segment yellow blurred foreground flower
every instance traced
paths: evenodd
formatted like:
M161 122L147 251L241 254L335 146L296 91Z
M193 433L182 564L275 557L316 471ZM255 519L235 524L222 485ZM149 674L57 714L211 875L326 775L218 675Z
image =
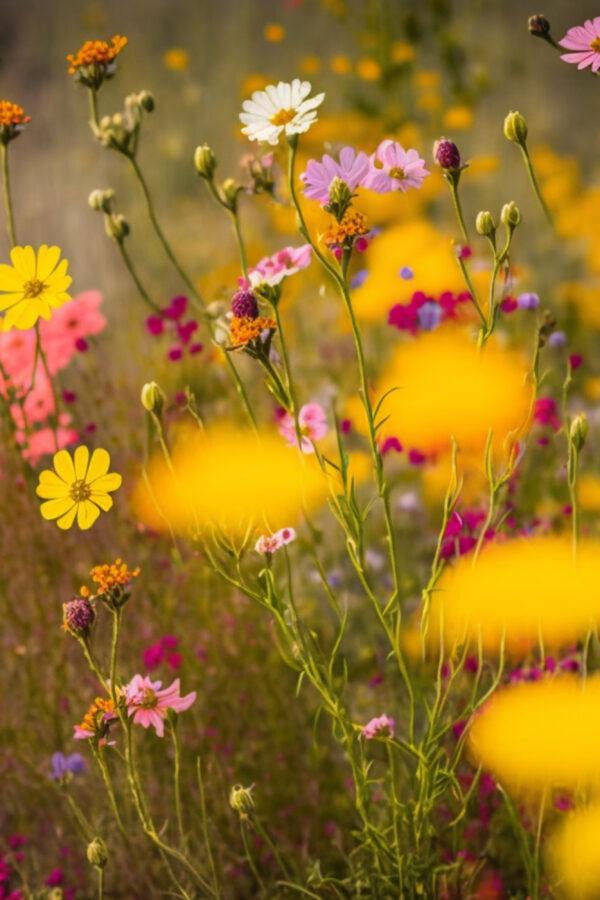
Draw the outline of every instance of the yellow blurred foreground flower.
M120 474L109 473L110 457L106 449L96 448L90 458L88 447L80 446L75 449L73 458L67 450L61 450L54 455L53 460L54 470L45 470L40 473L39 482L36 493L45 500L40 509L43 517L48 520L57 520L58 527L65 530L71 528L77 516L78 528L85 530L91 527L99 515L100 510L107 511L113 506L113 500L110 494L121 486L122 478Z
M327 483L315 460L309 460L285 444L279 435L269 432L257 436L230 423L217 423L204 432L184 433L176 443L172 454L174 475L161 457L155 459L148 469L148 484L140 483L134 501L140 517L153 528L164 529L167 523L176 530L219 528L228 534L241 534L251 525L273 532L296 520L304 507L309 508L326 497Z
M482 764L513 790L538 792L547 787L574 789L599 784L600 778L600 676L589 677L585 683L578 677L565 675L543 681L522 683L497 692L472 726L469 737L470 747Z
M10 254L12 265L0 264L0 311L5 311L2 330L6 331L13 327L22 330L31 328L39 318L50 319L52 309L60 306L70 299L70 295L66 292L72 280L67 274L68 261L64 259L60 263L60 247L41 245L36 254L32 246L13 247Z
M600 558L600 542L580 540L577 551L577 563L574 567L570 540L552 537L534 537L487 545L473 566L472 556L463 556L453 568L446 568L438 585L430 615L431 634L435 636L442 621L447 648L468 638L476 642L480 634L484 648L489 652L498 652L504 634L506 649L523 652L538 644L541 637L547 649L568 646L584 636L589 627L600 623L600 584L598 580L598 562Z
M555 835L550 838L548 848L548 859L549 867L556 880L556 884L568 897L579 900L590 898L597 898L600 894L600 854L598 850L598 837L600 833L600 804L595 804L587 808L576 811L568 815Z
M415 447L427 453L441 452L449 448L453 436L462 452L483 451L491 428L494 448L512 445L522 434L529 420L532 401L532 386L527 378L528 367L524 359L515 352L501 349L489 343L479 352L469 334L454 326L448 326L401 344L385 370L376 388L376 402L387 392L396 387L383 402L382 417L390 416L383 427L382 436L396 436L404 446Z

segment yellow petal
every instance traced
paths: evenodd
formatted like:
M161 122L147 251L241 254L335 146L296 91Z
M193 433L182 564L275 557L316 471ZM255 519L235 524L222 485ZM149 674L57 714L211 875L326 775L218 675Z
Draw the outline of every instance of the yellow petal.
M20 292L8 293L0 296L0 310L3 310L13 306L20 301L23 301L24 297L22 289Z
M87 482L91 483L100 477L105 476L110 465L110 455L104 448L98 448L94 450L89 466L87 476ZM100 490L105 490L104 488L100 488ZM98 489L95 484L95 489Z
M6 314L4 321L5 329L7 330L14 327L20 330L27 330L33 327L40 316L42 308L39 297L34 299L23 299L9 310ZM43 317L49 319L49 314Z
M23 281L13 267L6 264L0 264L0 291L22 291Z
M100 492L104 493L117 490L122 485L122 476L117 473L110 473L98 477L92 483L90 480L88 471L88 482L92 488L93 493Z
M58 476L70 486L76 479L75 471L72 458L68 452L64 449L57 452L53 458L53 466Z
M44 519L49 520L57 519L58 517L62 516L75 506L74 502L71 497L62 497L64 498L51 499L41 505L40 510Z
M87 482L86 474L88 470L89 454L88 448L84 445L80 445L75 449L73 458L74 464L75 480L86 480Z
M41 498L49 500L49 499L70 498L70 490L68 485L67 485L56 476L56 482L50 482L42 483L41 480L36 489L36 494Z
M96 504L104 511L108 511L112 508L113 504L113 498L109 494L105 493L101 493L96 491L92 491L90 499Z
M68 490L69 486L57 475L55 471L47 469L42 471L39 476L39 486L52 486L61 487L65 490Z
M36 260L34 251L31 246L23 247L16 246L12 249L10 255L12 263L19 275L24 275L24 281L34 279L36 274Z
M56 267L60 256L60 248L56 246L49 247L43 244L38 250L37 261L37 277L40 281L45 282Z
M69 511L59 519L56 521L57 526L63 530L69 530L73 524L77 510L78 504L74 504Z
M86 500L78 504L77 515L77 523L80 529L85 530L89 529L91 527L98 517L100 512L99 508L89 500Z

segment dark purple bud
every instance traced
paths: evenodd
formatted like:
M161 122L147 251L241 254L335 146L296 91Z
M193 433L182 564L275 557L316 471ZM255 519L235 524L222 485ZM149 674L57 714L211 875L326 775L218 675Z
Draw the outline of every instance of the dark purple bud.
M533 35L541 37L546 37L550 32L551 27L547 18L543 15L532 15L528 20L528 24L529 32Z
M434 143L433 152L435 162L444 170L458 170L461 166L461 159L459 149L453 141L443 137Z
M235 317L240 318L249 318L254 319L258 317L259 311L257 301L254 293L250 290L239 290L233 297L231 303L231 308Z
M63 604L63 623L66 630L79 637L86 637L90 631L95 619L95 612L92 604L88 598L82 597L77 597Z

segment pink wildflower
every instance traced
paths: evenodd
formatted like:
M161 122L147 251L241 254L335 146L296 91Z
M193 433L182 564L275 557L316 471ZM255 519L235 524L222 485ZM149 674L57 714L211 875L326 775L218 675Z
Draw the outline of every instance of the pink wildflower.
M363 183L370 170L369 157L362 151L356 153L353 147L347 146L340 151L338 164L330 155L326 154L322 157L321 162L314 160L309 160L306 170L300 177L304 184L304 193L307 198L317 200L323 204L328 203L331 183L336 178L340 178L352 192Z
M299 247L287 247L279 251L270 257L265 257L253 268L249 270L249 282L252 287L256 287L261 284L267 284L271 286L277 285L286 277L296 273L309 265L311 261L311 248L308 243Z
M313 444L325 436L329 429L327 424L324 410L318 403L312 402L303 406L300 410L298 416L298 422L301 438L301 449L303 453L314 453L314 448ZM279 431L290 446L298 446L294 418L287 412L280 420L278 426Z
M383 713L381 716L372 718L362 729L362 736L366 739L371 739L377 736L386 737L393 737L394 734L395 720Z
M262 535L255 544L255 552L265 555L271 554L283 546L288 544L294 540L296 536L295 530L288 527L281 529L272 535Z
M53 374L67 365L77 349L81 349L86 342L84 338L101 332L106 327L106 320L98 308L102 301L102 295L97 291L92 290L79 294L68 303L54 310L51 319L40 323L41 340L47 357L49 370Z
M424 166L425 162L414 149L405 150L398 142L388 139L381 142L374 154L370 157L371 171L364 180L364 186L378 193L382 194L397 190L404 192L409 188L420 188L425 178L429 173Z
M187 710L194 702L196 698L196 692L192 692L182 698L180 694L180 682L177 678L168 688L162 689L162 681L154 682L147 676L136 674L124 690L129 717L133 717L134 722L146 728L153 725L158 736L163 738L164 732L164 721L167 715L167 710L172 709L177 713Z
M562 47L573 52L562 54L561 59L568 63L577 64L580 70L590 66L595 74L600 68L600 17L596 17L592 20L586 20L584 25L572 27L558 44Z

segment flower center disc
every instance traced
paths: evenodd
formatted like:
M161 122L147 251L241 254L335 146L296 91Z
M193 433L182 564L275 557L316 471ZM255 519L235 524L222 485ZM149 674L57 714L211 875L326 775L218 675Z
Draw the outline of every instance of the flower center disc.
M403 169L399 167L393 167L389 169L389 174L391 178L402 180L406 177Z
M155 707L157 703L157 698L155 692L149 688L144 688L143 695L139 704L141 707L149 709Z
M596 52L600 52L600 38L595 38L590 44L590 48Z
M293 119L297 112L293 109L281 109L274 114L269 121L275 126L283 126L289 123Z
M45 286L44 283L36 279L25 282L23 286L24 294L25 298L30 299L34 298L40 295L43 291Z
M89 499L91 495L91 487L82 479L78 479L72 485L70 491L71 498L76 502L82 502Z

